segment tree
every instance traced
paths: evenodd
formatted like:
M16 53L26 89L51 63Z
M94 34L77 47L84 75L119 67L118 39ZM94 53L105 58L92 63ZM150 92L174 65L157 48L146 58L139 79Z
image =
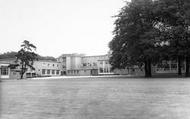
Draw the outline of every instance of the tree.
M150 77L152 76L151 71L151 64L156 61L159 52L158 51L159 47L160 47L159 43L159 39L157 39L157 36L159 36L159 29L154 26L158 23L153 11L154 7L154 1L150 0L133 0L132 2L128 3L122 8L120 12L116 17L117 18L115 22L115 28L113 32L114 36L113 40L109 43L110 50L112 51L110 61L111 65L112 63L113 68L122 68L134 65L144 66L145 73L145 77Z
M189 76L189 71L190 47L190 35L189 31L190 19L190 1L188 0L158 0L157 3L157 15L159 19L160 22L170 28L166 31L166 35L167 34L165 38L169 43L170 60L171 59L176 59L178 62L178 75L182 75L181 68L181 64L184 59L186 62L186 76Z
M20 64L21 69L20 74L21 77L19 78L23 79L23 75L24 75L28 68L30 68L34 70L35 68L33 67L33 63L36 59L37 61L37 55L34 51L36 48L37 47L29 42L30 41L24 40L23 45L22 43L21 48L16 55L16 62L19 62Z

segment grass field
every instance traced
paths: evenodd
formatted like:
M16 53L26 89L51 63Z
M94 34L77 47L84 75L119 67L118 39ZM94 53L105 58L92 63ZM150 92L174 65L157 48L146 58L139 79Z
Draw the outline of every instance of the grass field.
M8 81L4 81L0 82L0 119L190 119L190 79L174 78L167 79L165 78L155 78L151 79L139 78L82 78L78 79L63 79L55 80L57 79L45 80L26 80Z

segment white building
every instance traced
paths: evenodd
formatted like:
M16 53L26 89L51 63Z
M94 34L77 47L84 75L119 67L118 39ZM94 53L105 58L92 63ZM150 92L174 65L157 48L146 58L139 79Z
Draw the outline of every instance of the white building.
M111 69L111 65L109 63L109 59L108 55L89 56L86 56L82 54L63 54L58 58L56 59L60 62L65 66L66 75L99 75L112 74Z

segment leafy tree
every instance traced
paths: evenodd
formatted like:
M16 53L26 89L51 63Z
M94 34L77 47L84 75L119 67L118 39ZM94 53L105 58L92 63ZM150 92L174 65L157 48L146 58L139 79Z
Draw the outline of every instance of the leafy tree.
M115 28L113 32L114 36L113 40L109 43L109 46L112 52L111 54L110 63L112 64L113 68L124 68L129 66L134 65L144 66L145 72L145 77L150 77L152 76L151 71L151 64L157 60L158 52L159 54L158 50L160 46L159 39L156 38L160 35L160 31L156 26L157 22L158 23L153 11L154 7L154 1L150 0L134 0L130 3L128 3L123 7L120 12L116 17L117 18L115 22Z
M28 67L34 70L35 68L33 67L33 63L36 59L37 61L37 55L34 51L36 48L37 47L29 42L30 41L24 40L23 45L22 43L21 48L16 55L16 62L19 62L20 64L21 69L20 74L21 77L20 77L22 80L24 73L25 75L26 70L27 72Z
M165 40L167 40L169 44L169 49L168 47L170 58L171 60L176 59L178 62L178 74L181 75L182 75L181 70L181 64L184 59L186 62L186 76L189 76L189 72L190 46L190 35L189 31L190 19L190 1L188 0L158 0L156 8L158 17L160 22L169 29L166 31L165 31L167 35L164 36Z

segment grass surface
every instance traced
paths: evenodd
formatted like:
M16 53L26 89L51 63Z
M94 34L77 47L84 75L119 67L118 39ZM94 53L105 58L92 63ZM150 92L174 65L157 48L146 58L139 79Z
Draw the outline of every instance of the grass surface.
M172 78L168 79L158 78L149 79L141 78L86 78L82 79L44 80L28 80L6 81L2 81L0 84L0 89L1 94L0 101L0 118L3 119L190 119L190 79Z

